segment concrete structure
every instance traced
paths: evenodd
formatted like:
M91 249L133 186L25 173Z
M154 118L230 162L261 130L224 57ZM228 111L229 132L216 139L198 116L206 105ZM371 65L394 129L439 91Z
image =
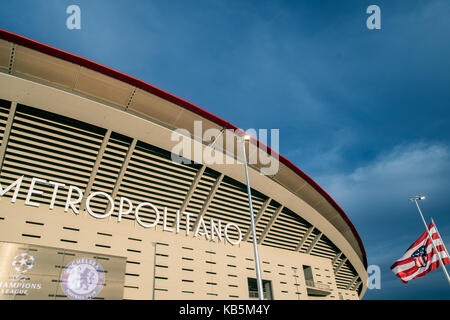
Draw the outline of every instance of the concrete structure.
M85 59L0 29L0 181L3 195L0 199L0 239L6 251L8 243L41 246L76 252L90 252L94 258L100 255L115 257L124 263L122 279L118 274L115 292L125 299L251 299L257 297L253 283L255 272L243 163L226 165L197 163L181 164L172 161L170 152L177 143L170 139L174 129L185 128L191 133L193 145L204 150L210 142L194 132L193 121L201 121L203 129L238 129L227 122L181 99L141 81ZM261 163L249 167L263 280L267 299L359 299L366 293L367 261L360 237L343 210L309 177L281 155L278 173L271 176L260 175ZM204 218L206 230L211 230L211 220L235 224L242 231L242 241L235 246L225 239L209 241L202 236L195 236L193 231L200 216ZM95 218L86 211L87 196L94 192L105 192L114 200L114 213L106 218ZM157 218L153 209L141 208L141 226L133 214L123 215L119 223L120 197L130 199L134 206L149 201L157 207L161 215L158 225L152 228L141 227ZM90 202L91 210L100 216L112 207L105 197L98 196ZM79 215L68 205L69 185L83 191L83 199L76 205ZM181 216L180 232L162 230L176 227L177 210L193 213L190 224ZM227 232L234 242L238 241L237 228L230 227ZM45 293L44 298L64 298L63 294ZM22 176L20 187L5 189ZM222 152L225 140L215 144L216 152ZM54 185L50 181L63 184L56 195ZM240 160L238 152L224 156ZM48 280L58 283L59 274ZM105 283L115 267L111 265ZM12 202L17 188L17 200ZM186 225L191 227L189 236Z

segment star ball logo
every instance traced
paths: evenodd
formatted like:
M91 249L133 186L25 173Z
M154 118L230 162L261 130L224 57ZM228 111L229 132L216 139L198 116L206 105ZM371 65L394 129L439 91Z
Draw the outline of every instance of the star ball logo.
M102 289L104 285L104 271L101 265L97 261L87 258L77 258L68 264L62 273L61 280L61 285L63 290L68 297L75 300L86 300L94 298Z
M27 253L23 253L21 254L16 256L12 262L12 266L14 267L14 270L20 273L25 273L34 267L34 257L30 255Z

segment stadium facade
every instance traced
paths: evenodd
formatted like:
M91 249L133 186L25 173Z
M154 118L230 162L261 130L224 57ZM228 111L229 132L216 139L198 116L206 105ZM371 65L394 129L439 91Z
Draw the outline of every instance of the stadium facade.
M184 128L191 134L192 145L201 149L208 148L208 142L194 131L194 122L201 121L203 129L238 129L231 124L186 101L139 80L80 57L0 29L0 299L257 299L254 260L245 175L241 160L233 164L177 163L171 157L176 142L171 138L175 129ZM261 175L262 163L251 164L249 168L265 299L361 299L365 293L367 278L367 260L362 242L354 226L334 200L307 175L282 156L267 148L267 154L280 160L278 171L272 175ZM223 152L225 157L239 160L239 152L230 154L223 151L224 141L218 141L214 152ZM260 150L263 144L251 140Z

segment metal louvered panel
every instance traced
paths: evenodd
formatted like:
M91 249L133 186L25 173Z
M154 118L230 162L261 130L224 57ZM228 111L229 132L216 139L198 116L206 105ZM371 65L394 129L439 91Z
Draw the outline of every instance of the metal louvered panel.
M345 289L350 285L353 280L353 279L357 274L350 262L347 260L341 267L336 275L335 275L337 287L340 289ZM338 265L340 265L343 259L339 259L341 260Z
M286 232L282 229L280 228L276 225L273 225L269 233L266 237L263 243L264 245L279 244L277 245L283 247L288 250L294 250L298 242L298 235L293 235Z
M209 219L220 219L225 223L232 222L238 225L244 235L250 224L249 208L247 191L245 186L232 181L225 179L223 180L205 216L207 226L209 226ZM255 192L252 192L252 199L254 212L257 212L261 208L264 199ZM229 234L237 237L238 235L236 230L230 229Z
M0 99L0 146L2 145L3 141L4 134L7 121L10 108L10 102L3 100Z
M334 253L329 251L325 248L324 248L318 243L311 252L310 254L314 256L317 256L329 259L332 259L333 254Z
M216 181L220 174L208 168L206 168L198 184L196 189L193 194L187 206L185 211L189 213L194 214L196 217L200 215L202 209ZM191 219L189 224L191 229L192 229L196 219ZM181 229L185 230L184 224L182 224Z
M131 139L115 133L113 131L108 141L105 149L102 155L102 159L96 174L92 188L92 192L99 191L104 192L108 194L112 194L117 180L119 176L121 168L127 154L128 149L131 143ZM98 214L104 214L108 205L107 199L97 197L91 201L91 209ZM129 219L129 216L124 216L124 219ZM112 216L118 216L114 212ZM115 203L117 209L119 204Z
M318 256L326 258L333 260L333 259L336 255L338 251L338 250L324 234L318 242L313 249L310 254L316 256Z
M343 276L348 276L352 278L354 275L354 271L350 264L347 262L341 269L339 273Z
M17 179L21 174L25 176L22 188L18 198L26 199L26 189L30 185L31 177L39 178L50 181L76 186L83 190L87 184L101 144L104 134L106 130L71 119L30 107L18 105L15 115L3 164L0 183L9 184ZM38 188L45 192L43 197L33 195L30 201L49 204L54 187L47 185ZM67 194L67 189L60 189L54 206L64 206Z
M126 171L119 189L118 196L126 197L135 203L150 202L157 207L161 214L166 206L168 215L168 222L172 224L175 219L176 211L180 208L188 192L196 173L196 169L184 164L175 163L170 160L170 154L149 145L138 142L129 162ZM154 222L155 214L151 208L143 207L139 214L143 222ZM162 218L159 223L163 223Z
M342 261L346 259L345 255L343 254L338 258L340 259L337 259L333 265L334 270L335 269L339 266L341 265Z
M285 234L291 237L297 244L308 229L306 225L302 223L297 219L289 215L284 212L282 212L278 218L276 224L272 227L274 231L278 231Z
M357 291L360 284L360 279L359 276L355 282L354 280L354 282L349 289L355 291Z
M305 233L307 232L308 226L306 222L288 209L284 208L277 218L275 222L270 229L268 234L264 240L263 244L271 246L281 247L288 250L295 250L295 249Z
M275 201L271 201L265 212L259 221L259 223L255 226L256 234L257 239L259 239L270 221L272 216L274 215L279 205ZM249 241L252 241L253 237L252 238L252 234L250 234Z
M311 232L307 239L305 241L302 247L299 252L304 253L308 252L307 251L307 250L316 237L320 232L319 230L315 229Z

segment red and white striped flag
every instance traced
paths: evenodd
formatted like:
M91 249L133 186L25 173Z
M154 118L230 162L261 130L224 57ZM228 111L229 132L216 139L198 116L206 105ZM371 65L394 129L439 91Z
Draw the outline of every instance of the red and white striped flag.
M434 249L430 239L426 230L420 238L409 247L403 256L390 267L393 272L399 277L404 284L413 279L425 276L427 273L440 267L439 257ZM432 221L428 228L429 228L431 236L444 264L450 264L450 260L442 241Z

